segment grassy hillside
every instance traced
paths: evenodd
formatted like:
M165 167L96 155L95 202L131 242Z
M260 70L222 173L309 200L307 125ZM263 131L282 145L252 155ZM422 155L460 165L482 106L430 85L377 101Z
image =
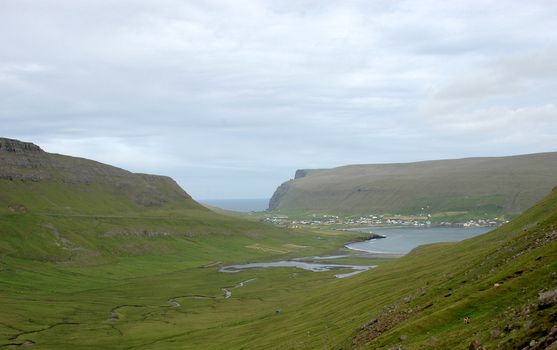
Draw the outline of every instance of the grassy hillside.
M138 254L148 252L176 251L173 243L164 241L169 237L182 238L206 234L223 234L273 231L273 228L217 214L198 204L169 177L133 173L90 160L47 153L35 145L14 140L0 139L0 215L3 219L0 223L2 238L0 242L0 253L4 254L50 260L82 259L96 261L119 254ZM144 239L152 239L147 244Z
M352 165L332 169L312 170L299 170L296 174L296 178L284 183L277 189L270 202L270 210L286 213L341 213L349 214L386 213L413 214L422 212L423 207L425 213L446 213L455 216L466 214L477 216L490 216L504 214L516 215L533 205L557 184L557 152L506 157L445 160L400 164Z
M166 337L188 332L209 330L216 323L220 325L251 315L238 313L238 303L225 301L222 288L231 288L239 282L234 274L218 273L218 267L227 262L291 257L298 254L310 255L340 246L350 235L343 233L324 233L292 232L231 216L217 214L198 204L169 178L133 173L89 160L46 153L36 145L0 138L0 311L0 348L27 345L48 349L87 349L144 347ZM197 305L174 307L173 299L184 305L199 299ZM220 303L234 308L214 312ZM258 286L271 286L273 281L264 279ZM207 341L203 335L194 348Z
M339 249L343 243L354 238L354 233L340 231L292 232L229 216L219 215L201 207L166 180L153 188L142 182L144 176L132 177L139 185L131 189L106 176L97 182L65 181L48 171L49 178L1 179L0 254L0 347L32 346L39 349L391 349L401 346L405 349L466 349L475 340L489 348L519 349L546 335L557 321L557 286L557 190L510 223L490 233L458 243L443 243L420 247L403 258L388 261L360 260L364 264L380 264L377 268L346 279L333 278L337 271L315 272L283 268L225 273L219 272L219 267L232 262L268 261L321 254ZM155 202L137 193L160 192ZM233 293L226 297L225 289Z
M387 349L398 346L408 349L467 349L472 342L477 341L490 349L522 349L534 339L538 340L549 332L552 326L557 324L557 191L556 190L534 207L509 224L487 234L458 243L448 244L437 244L420 247L402 259L343 285L344 292L351 300L369 297L373 304L364 311L369 317L342 345L349 348ZM464 323L468 316L470 323ZM539 298L545 292L545 298Z
M296 287L296 281L276 278L274 287L280 289L284 282L290 283L289 303L281 304L282 313L274 316L267 314L261 319L246 320L226 328L226 336L210 346L221 349L226 348L225 341L235 345L230 348L329 349L468 349L474 341L488 349L523 349L534 340L538 342L548 335L557 321L557 189L538 204L510 223L489 233L458 243L439 243L420 247L401 259L381 263L378 268L346 280L334 281L323 278L320 282L307 278L306 288ZM157 349L175 349L179 347L167 342L151 347ZM239 278L254 277L253 272L244 272ZM272 270L256 276L273 276ZM531 349L545 349L546 345ZM177 339L188 339L185 335Z
M203 210L202 206L197 203L170 178L162 176L138 174L90 160L49 153L45 152L35 145L14 140L0 138L0 180L2 190L0 200L2 210L29 211L34 213L63 214L84 214L93 213L100 214L150 212L176 210Z
M318 235L291 236L289 245L280 237L261 238L258 246L248 237L237 235L195 236L188 242L171 237L176 253L120 256L105 264L49 263L7 256L2 257L0 295L0 345L34 343L36 348L53 349L325 349L391 349L401 345L404 349L466 349L476 340L489 349L519 349L547 335L557 318L557 299L540 299L540 293L556 291L557 284L557 191L553 193L541 203L511 223L488 234L459 243L437 244L421 247L401 259L381 263L378 268L348 279L336 280L331 272L318 273L289 269L249 270L233 274L219 273L217 262L243 261L257 259L270 260L284 258L284 249L295 249L289 254L306 255L332 248L348 238L323 232ZM222 287L232 288L233 296L227 299L223 294ZM233 287L249 280L243 287Z

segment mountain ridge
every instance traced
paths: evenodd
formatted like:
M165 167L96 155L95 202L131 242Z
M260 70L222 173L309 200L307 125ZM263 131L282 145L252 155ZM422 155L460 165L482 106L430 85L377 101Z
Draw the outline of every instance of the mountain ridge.
M137 205L148 207L153 206L160 206L168 202L175 202L183 199L193 205L194 201L191 196L176 183L172 178L165 176L131 172L123 169L85 158L69 156L46 152L33 143L4 138L0 138L0 178L9 181L56 183L61 183L74 185L82 191L86 191L87 186L103 184L108 187L113 193L125 195L134 192L132 196ZM201 209L202 205L196 205Z
M506 214L515 215L532 205L557 184L557 152L538 153L500 157L477 157L454 159L434 160L406 163L365 164L347 165L329 169L300 169L296 171L295 178L280 185L273 195L269 203L269 210L281 212L328 212L352 214L375 213L414 213L422 211L464 211L478 213L484 212L494 215Z
M35 259L43 261L72 261L76 263L100 264L121 255L164 254L177 251L177 246L188 243L191 237L234 235L256 237L263 233L276 234L279 229L259 223L223 215L210 210L197 202L170 177L132 172L96 161L46 152L32 143L2 138L0 142L0 218L0 234L0 256L5 255Z

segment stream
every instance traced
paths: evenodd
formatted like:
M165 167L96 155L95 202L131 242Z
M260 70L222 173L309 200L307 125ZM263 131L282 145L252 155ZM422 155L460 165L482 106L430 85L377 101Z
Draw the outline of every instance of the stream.
M329 271L335 269L348 269L353 271L349 273L343 273L334 275L337 278L342 278L349 277L376 267L376 265L354 265L340 264L318 263L312 263L303 261L297 260L293 260L273 262L250 263L246 264L224 266L218 271L228 273L236 273L244 269L257 268L285 267L296 268L317 272ZM326 257L322 257L324 260Z
M230 287L226 287L222 288L222 290L224 294L224 298L227 299L231 297L232 296L232 292L231 289L238 288L245 286L246 284L255 280L257 279L255 278L250 278L252 279L245 280L238 283L234 286Z

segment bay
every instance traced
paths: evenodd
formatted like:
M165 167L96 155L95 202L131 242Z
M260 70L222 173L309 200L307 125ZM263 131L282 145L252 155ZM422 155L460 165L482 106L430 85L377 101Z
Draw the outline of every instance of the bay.
M475 227L471 228L455 227L373 227L353 229L356 231L370 233L370 232L386 237L384 238L374 239L361 242L357 242L346 245L347 248L372 253L401 254L405 254L420 245L439 242L454 242L459 241L482 234L494 229L493 227Z

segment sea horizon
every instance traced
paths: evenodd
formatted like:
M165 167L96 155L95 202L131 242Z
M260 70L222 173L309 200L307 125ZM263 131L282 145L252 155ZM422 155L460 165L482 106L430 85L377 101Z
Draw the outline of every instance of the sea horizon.
M268 208L269 198L230 198L228 199L199 199L198 201L203 204L227 210L242 212L264 211Z

